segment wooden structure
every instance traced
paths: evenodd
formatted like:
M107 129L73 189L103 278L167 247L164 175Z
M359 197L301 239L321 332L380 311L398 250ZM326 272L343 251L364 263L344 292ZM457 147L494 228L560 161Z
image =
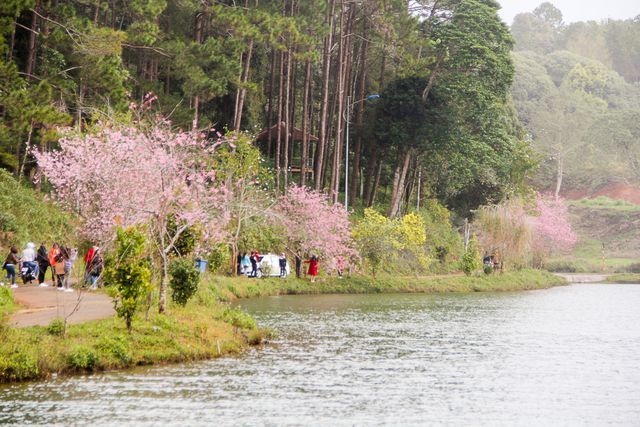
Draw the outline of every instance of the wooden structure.
M290 163L288 166L288 171L292 173L301 173L302 168L301 149L301 144L292 144L291 148ZM310 143L306 169L309 176L313 177L313 160L315 151L311 144L319 142L319 138L311 134L307 134L307 141ZM274 124L270 129L265 129L256 136L256 142L269 143L269 132L271 135L271 141L276 141L278 133L278 124ZM300 128L293 127L290 131L290 140L295 143L296 142L303 142L303 132ZM280 122L280 130L281 136L284 136L286 132L286 122Z

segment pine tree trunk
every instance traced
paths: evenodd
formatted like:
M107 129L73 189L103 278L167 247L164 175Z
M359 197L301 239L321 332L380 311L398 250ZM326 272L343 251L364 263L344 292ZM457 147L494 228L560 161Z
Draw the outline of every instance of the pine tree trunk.
M25 69L25 73L28 80L33 80L33 75L35 70L36 58L37 24L38 19L35 11L31 13L32 17L31 22L28 40L27 57ZM38 9L38 4L37 2L35 8Z
M309 109L311 77L311 62L307 59L305 67L305 76L303 100L302 123L302 129L303 135L302 139L300 172L301 176L300 181L302 186L306 186L307 170L307 163L309 155L309 122L308 118L309 114Z
M357 197L356 191L360 180L360 175L363 137L364 119L364 99L366 95L367 61L367 56L369 44L368 37L368 19L363 20L363 29L360 56L360 67L358 73L358 84L357 99L362 100L357 105L356 116L355 120L356 126L353 162L353 168L350 176L351 178L349 194L350 198L349 204L353 206Z
M405 149L401 156L399 158L394 173L394 178L392 190L390 209L388 215L392 218L398 216L405 190L405 182L409 167L412 154L412 149Z
M280 192L281 188L281 160L282 140L283 118L284 74L284 52L280 52L279 67L280 71L279 75L277 108L278 108L277 117L276 146L275 163L276 171L276 192Z
M329 99L330 65L331 65L331 50L333 42L333 34L335 7L335 0L329 0L329 4L325 18L325 25L329 29L325 38L323 56L321 107L319 129L319 140L317 145L316 160L314 175L315 183L315 190L321 190L323 183L323 170L325 154L328 143L327 127L328 128L327 118Z

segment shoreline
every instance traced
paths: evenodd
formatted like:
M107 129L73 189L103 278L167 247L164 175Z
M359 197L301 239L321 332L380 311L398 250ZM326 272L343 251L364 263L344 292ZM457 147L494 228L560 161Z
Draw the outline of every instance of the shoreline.
M259 328L252 317L237 308L231 308L228 303L237 299L265 296L292 295L391 293L446 293L491 292L545 289L566 284L565 280L551 273L535 270L524 270L486 276L432 276L419 278L351 276L343 279L324 277L313 283L303 279L289 278L268 278L258 279L205 276L197 295L184 307L171 306L168 315L159 315L152 305L147 321L142 313L134 320L132 334L127 333L123 320L115 317L67 326L65 336L62 322L53 322L48 326L10 327L5 320L0 325L0 383L43 380L62 375L82 374L127 369L139 366L170 364L212 359L227 355L243 353L250 345L259 345L272 337L271 331Z

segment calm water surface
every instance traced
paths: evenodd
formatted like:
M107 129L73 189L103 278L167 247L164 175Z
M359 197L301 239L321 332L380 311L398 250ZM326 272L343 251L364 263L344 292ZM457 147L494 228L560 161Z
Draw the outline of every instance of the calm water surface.
M276 297L244 301L242 305L264 325L274 328L280 335L276 342L243 357L167 367L52 380L45 382L0 387L0 422L17 424L252 425L571 425L640 425L640 285L576 285L548 290L518 293L451 295L390 295Z

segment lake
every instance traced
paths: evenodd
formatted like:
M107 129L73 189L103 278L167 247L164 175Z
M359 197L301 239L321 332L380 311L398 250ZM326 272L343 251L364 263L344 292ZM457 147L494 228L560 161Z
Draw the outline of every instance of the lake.
M260 325L272 328L280 335L272 343L237 357L188 364L55 379L49 381L0 386L0 422L19 424L124 424L147 425L177 424L256 425L572 425L639 425L640 419L640 285L574 285L538 291L503 293L283 296L241 301L241 306L255 316Z

